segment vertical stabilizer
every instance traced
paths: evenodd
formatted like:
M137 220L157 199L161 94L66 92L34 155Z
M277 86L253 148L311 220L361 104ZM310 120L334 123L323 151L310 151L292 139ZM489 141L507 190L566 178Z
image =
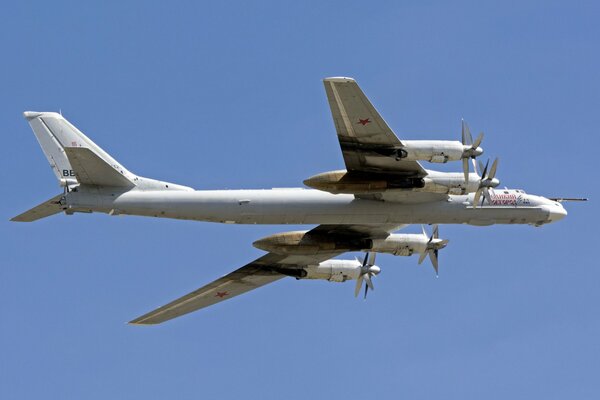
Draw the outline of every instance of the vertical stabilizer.
M118 172L126 180L133 181L136 177L69 122L60 114L52 112L29 112L24 112L24 116L28 121L57 178L62 186L80 183L84 183L81 174L80 156L77 160L71 158L77 152L86 151L101 163L105 164L107 168L111 168Z
M60 116L59 114L51 113L25 112L24 115L28 121L55 175L63 187L68 180L75 182L75 176L69 161L65 153L64 147L54 134L53 135L49 127L41 117L46 116L49 118L55 114Z
M65 193L69 192L72 186L79 185L86 187L104 187L119 188L122 192L133 189L142 190L194 190L189 187L168 182L137 176L129 171L68 121L61 114L53 112L38 112L26 111L23 115L29 123L61 186L66 188Z

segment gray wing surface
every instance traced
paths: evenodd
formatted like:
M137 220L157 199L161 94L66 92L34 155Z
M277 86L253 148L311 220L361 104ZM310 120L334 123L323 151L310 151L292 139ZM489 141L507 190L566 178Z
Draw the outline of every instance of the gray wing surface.
M345 251L334 250L330 252L308 255L281 255L269 253L230 273L200 288L161 307L145 314L131 321L130 324L145 325L158 324L229 299L278 280L286 276L278 271L286 269L302 268L309 265L314 265L337 256ZM382 225L319 225L309 232L318 235L350 235L358 237L380 238L388 236L390 232L400 229L407 225L397 225L386 224Z
M161 323L166 321L212 305L237 296L270 283L274 282L286 276L276 271L281 268L298 268L318 263L327 259L334 257L341 252L306 256L298 255L290 256L278 255L269 253L238 269L186 295L131 321L130 324L148 325Z
M350 78L341 77L324 79L324 85L347 170L352 171L393 173L410 176L427 176L426 172L418 162L412 161L397 160L392 155L397 148L401 147L402 143L374 107L355 81Z

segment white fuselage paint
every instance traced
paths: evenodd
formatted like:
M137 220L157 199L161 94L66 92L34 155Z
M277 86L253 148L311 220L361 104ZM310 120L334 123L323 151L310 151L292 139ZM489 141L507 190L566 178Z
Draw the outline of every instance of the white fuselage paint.
M519 191L500 191L520 194L520 200L510 203L504 201L476 208L472 207L473 195L451 195L445 200L422 203L407 203L360 199L348 194L332 194L322 191L307 189L227 190L188 191L184 190L147 191L133 190L123 193L112 192L106 188L98 191L82 189L67 194L66 199L68 210L74 212L103 212L115 215L122 214L225 223L254 224L428 224L436 223L485 225L498 224L533 224L538 225L560 219L567 214L560 204L539 196L529 195Z
M415 161L422 160L437 163L445 163L449 161L461 160L465 147L461 142L455 141L427 140L405 140L402 142L403 148L407 153L405 160Z

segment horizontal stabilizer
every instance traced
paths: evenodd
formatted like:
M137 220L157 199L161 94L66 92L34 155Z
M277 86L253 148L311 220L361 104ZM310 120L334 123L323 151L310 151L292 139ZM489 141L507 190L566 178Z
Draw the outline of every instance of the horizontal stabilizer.
M60 199L64 195L60 194L23 213L17 216L12 218L11 221L20 222L32 222L55 214L63 211L63 207L60 203Z
M124 176L124 171L119 171L109 164L88 148L80 147L66 147L65 152L77 179L80 184L102 186L131 187L135 186L133 182Z

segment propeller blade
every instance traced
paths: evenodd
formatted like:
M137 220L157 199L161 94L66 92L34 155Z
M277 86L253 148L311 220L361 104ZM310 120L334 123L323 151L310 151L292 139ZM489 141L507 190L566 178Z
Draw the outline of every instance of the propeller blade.
M358 278L355 287L354 294L356 298L361 290L362 283L365 282L365 287L364 298L366 299L367 294L369 289L374 290L374 286L372 281L372 277L380 272L380 268L374 265L376 257L377 252L366 252Z
M489 164L489 159L488 159L483 170L482 177L482 179L486 179L487 177L487 172Z
M469 162L468 158L463 158L462 160L464 177L465 181L465 184L468 185L469 181Z
M369 253L368 264L369 266L373 266L375 262L376 254L378 253L374 252L370 252L372 253Z
M488 204L491 204L491 200L490 195L488 189L489 188L483 188L482 190L484 197L481 204L482 206L484 202L484 199L488 201Z
M424 225L421 225L422 229L423 236L428 237L428 236L425 230Z
M362 285L363 279L363 274L361 274L357 279L357 281L355 286L355 290L354 294L356 298L357 297L360 291Z
M482 192L482 189L478 189L475 193L473 203L473 208L477 208L478 203L479 205L479 200L481 196Z
M463 120L462 121L462 144L465 145L471 145L473 141L468 124Z
M475 140L472 145L472 146L473 149L477 149L480 145L483 139L484 135L484 134L482 131Z
M365 255L362 265L364 267L366 266L368 259L369 253L367 253L369 252L365 253Z
M439 238L439 227L436 223L434 226L433 224L433 229L432 238L436 238L435 239Z
M364 275L364 279L366 283L366 285L369 289L374 290L373 281L372 283L371 275L372 274L368 273Z
M477 161L476 163L475 159L471 159L472 164L473 166L474 172L478 175L479 175L477 165Z
M439 269L438 260L438 251L437 249L435 250L429 250L429 256L437 276L439 274L438 269Z
M418 263L419 265L422 264L422 263L427 255L427 250L423 252L422 252L419 258Z
M489 174L488 179L493 179L495 176L497 168L497 165L499 160L500 159L496 158L493 163Z

